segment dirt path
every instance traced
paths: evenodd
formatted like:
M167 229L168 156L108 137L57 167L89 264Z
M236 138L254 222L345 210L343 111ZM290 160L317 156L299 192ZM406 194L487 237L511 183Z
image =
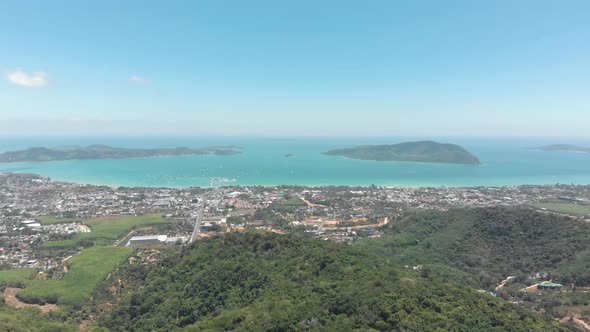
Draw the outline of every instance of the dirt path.
M327 207L324 205L312 203L304 198L305 197L298 196L299 198L309 206L312 207Z
M24 303L16 298L16 293L22 289L18 288L13 288L9 287L5 289L4 294L5 303L8 305L16 308L35 307L39 308L44 314L51 311L56 311L58 308L58 306L54 304L37 305Z
M574 323L585 331L590 331L590 325L585 321L576 316L575 315L572 319Z

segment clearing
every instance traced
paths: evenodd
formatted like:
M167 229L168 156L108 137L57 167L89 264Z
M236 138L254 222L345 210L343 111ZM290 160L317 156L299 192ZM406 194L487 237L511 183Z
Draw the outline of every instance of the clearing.
M60 218L48 216L42 216L37 218L40 224L44 225L53 224L65 223L82 222L82 218Z
M65 304L69 304L79 308L86 303L94 291L114 269L125 262L134 249L127 247L92 247L83 250L68 260L69 272L60 280L32 280L26 282L26 288L18 292L18 298L28 303L39 304L50 303Z
M532 207L538 209L545 209L549 211L567 214L573 215L580 216L590 215L590 205L584 205L568 203L534 203L532 204L528 204Z
M17 285L15 284L23 283L28 280L33 279L38 270L31 268L20 268L18 269L4 270L0 271L0 283L5 284L8 286Z
M160 214L148 214L150 215L113 217L88 220L83 222L92 228L90 233L77 233L70 239L59 241L44 242L43 247L76 247L84 245L109 245L134 228L138 226L160 224L164 224L169 222Z
M22 289L19 288L8 287L3 291L4 296L5 304L12 307L18 308L35 307L40 309L43 314L48 312L57 310L58 306L54 304L47 304L43 305L33 304L29 304L22 302L16 297L16 293Z

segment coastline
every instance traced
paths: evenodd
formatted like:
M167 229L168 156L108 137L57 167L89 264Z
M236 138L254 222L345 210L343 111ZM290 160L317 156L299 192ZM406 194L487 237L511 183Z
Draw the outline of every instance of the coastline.
M406 163L410 164L431 165L446 165L469 166L481 166L485 164L483 163L476 164L454 163L433 162L425 161L420 161L398 160L385 160L367 159L353 158L353 157L333 155L328 155L331 157L337 157L349 160L358 161L365 161L383 163Z
M172 188L209 187L210 178L238 178L238 182L228 185L253 186L264 186L295 185L319 187L326 186L353 186L364 187L372 185L394 187L463 187L537 185L550 185L558 183L575 184L590 184L590 158L580 153L560 154L540 153L526 149L534 144L529 141L516 141L462 142L465 146L485 162L476 167L472 165L400 161L386 162L356 159L343 156L326 156L321 153L338 146L354 144L349 140L300 139L287 142L281 141L244 140L239 143L248 153L225 155L165 156L141 158L4 163L0 163L0 172L32 173L58 180L84 184L135 187L167 187ZM198 145L184 140L160 142L137 139L133 141L108 141L110 145L127 146ZM26 140L19 145L11 144L12 149L39 143ZM208 146L232 144L225 141L207 142ZM286 153L296 154L298 158L284 158ZM85 144L81 139L70 143Z
M561 184L557 182L521 183L493 184L458 184L454 185L430 183L417 183L410 185L390 183L379 184L375 183L368 184L348 183L329 184L325 183L316 184L310 183L271 183L263 184L241 183L239 180L230 184L219 184L215 187L254 187L269 188L285 186L292 187L317 188L336 187L359 188L369 188L373 186L390 189L442 189L446 188L461 189L490 188L512 188L526 186L533 186L550 187ZM61 178L52 177L37 173L25 172L12 172L0 170L0 176L8 174L31 175L43 178L48 178L53 182L59 182L84 186L105 186L114 189L123 187L127 188L172 189L185 189L192 188L209 189L210 185L150 185L140 184L136 185L113 183L100 181L86 180L79 181ZM585 183L568 183L568 185L583 186L590 186L590 181Z

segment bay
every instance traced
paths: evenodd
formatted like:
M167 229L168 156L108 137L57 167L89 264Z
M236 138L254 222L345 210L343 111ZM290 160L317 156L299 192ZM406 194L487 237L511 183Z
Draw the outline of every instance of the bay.
M201 147L215 145L237 145L243 147L242 154L227 156L192 156L103 160L77 160L34 163L0 163L0 172L22 172L39 174L56 180L114 186L183 187L208 186L212 177L236 178L235 185L338 185L361 186L373 185L388 186L493 186L535 184L590 184L590 154L565 152L543 152L529 149L546 144L565 143L590 146L590 141L586 140L539 138L485 138L447 137L429 138L437 141L459 144L480 158L482 164L478 166L403 162L387 162L352 160L339 157L321 155L323 151L363 144L388 144L425 139L420 137L269 138L234 137L0 137L0 152L28 148L34 146L47 146L105 144L120 147L148 148L185 146L190 147Z

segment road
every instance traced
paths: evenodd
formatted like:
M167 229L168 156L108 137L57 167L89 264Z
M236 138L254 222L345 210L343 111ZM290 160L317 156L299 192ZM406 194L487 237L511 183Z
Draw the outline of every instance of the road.
M115 242L112 246L114 247L119 246L123 243L123 245L127 245L125 244L128 243L123 241L131 237L131 235L135 232L135 228L133 228L129 233Z
M200 231L200 229L202 222L204 211L204 202L201 202L196 222L195 223L195 227L191 236L189 243L193 243L196 239Z

